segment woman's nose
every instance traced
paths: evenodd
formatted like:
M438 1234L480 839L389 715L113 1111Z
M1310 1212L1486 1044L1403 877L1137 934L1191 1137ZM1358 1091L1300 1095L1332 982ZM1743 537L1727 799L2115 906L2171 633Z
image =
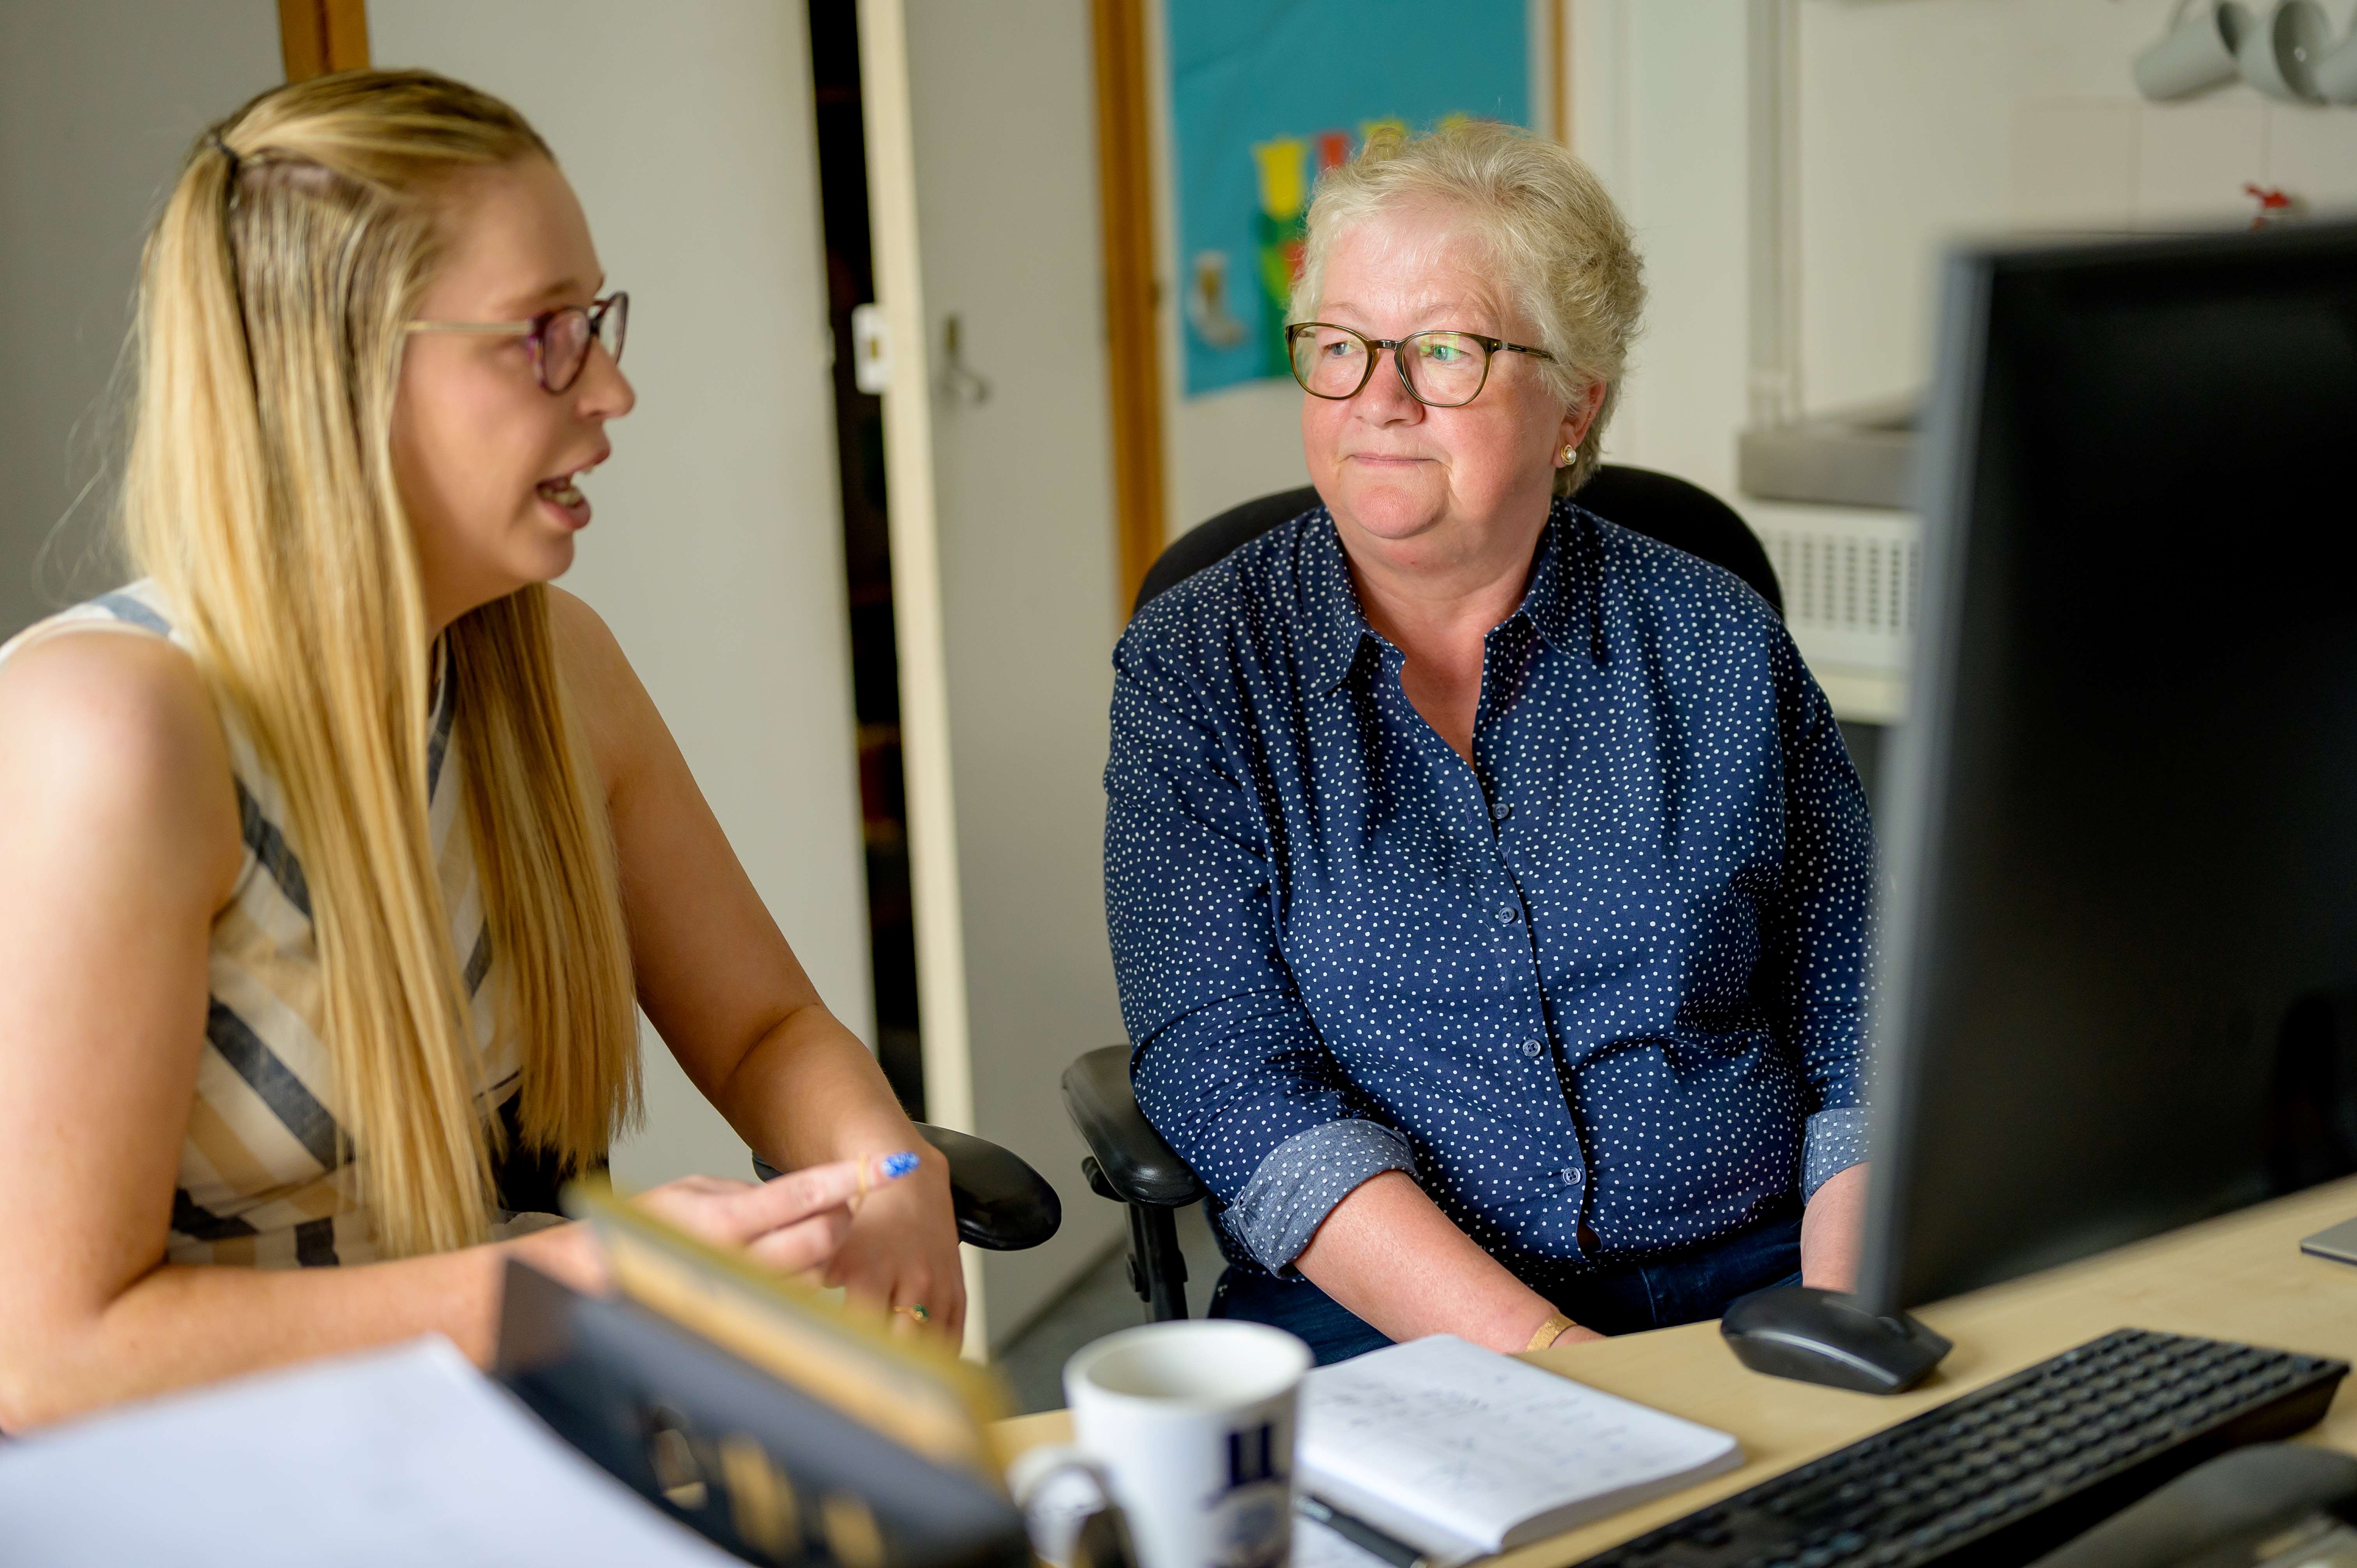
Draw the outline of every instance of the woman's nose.
M1363 415L1389 420L1420 415L1424 405L1410 393L1404 379L1398 349L1377 349L1372 373L1353 401Z
M626 416L635 407L635 389L601 342L593 342L578 386L578 412L585 417L608 420Z

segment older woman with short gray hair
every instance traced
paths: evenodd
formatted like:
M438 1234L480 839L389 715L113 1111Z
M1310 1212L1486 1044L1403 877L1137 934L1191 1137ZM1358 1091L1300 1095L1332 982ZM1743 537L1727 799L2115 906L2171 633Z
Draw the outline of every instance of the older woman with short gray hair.
M1292 1328L1327 1360L1437 1331L1508 1350L1715 1316L1735 1295L1792 1280L1844 1288L1854 1273L1862 1189L1867 918L1872 846L1864 799L1828 706L1772 610L1734 575L1586 512L1573 499L1595 466L1641 308L1641 268L1625 224L1595 178L1563 148L1508 127L1472 122L1415 140L1380 139L1318 183L1289 336L1308 467L1322 503L1184 581L1141 611L1117 648L1105 862L1109 923L1141 1108L1210 1188L1229 1263L1211 1311Z

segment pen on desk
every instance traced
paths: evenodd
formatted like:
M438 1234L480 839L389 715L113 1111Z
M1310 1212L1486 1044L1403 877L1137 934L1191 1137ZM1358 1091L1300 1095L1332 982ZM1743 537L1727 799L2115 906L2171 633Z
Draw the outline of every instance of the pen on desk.
M1342 1511L1308 1493L1297 1494L1296 1510L1397 1568L1429 1568L1427 1558L1419 1550L1357 1517Z

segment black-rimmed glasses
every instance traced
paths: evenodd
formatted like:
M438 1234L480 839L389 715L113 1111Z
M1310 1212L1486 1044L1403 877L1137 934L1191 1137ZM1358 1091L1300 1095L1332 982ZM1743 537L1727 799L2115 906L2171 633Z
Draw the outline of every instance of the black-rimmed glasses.
M592 342L602 343L610 358L619 363L626 339L629 307L628 292L617 291L585 306L565 306L544 312L529 320L486 322L417 320L405 323L406 332L429 331L523 337L531 348L535 371L543 389L553 394L565 392L580 378Z
M1370 381L1382 350L1392 349L1401 382L1411 397L1430 407L1458 407L1469 403L1485 385L1493 355L1503 350L1552 360L1544 349L1456 330L1430 330L1395 340L1373 339L1351 329L1322 322L1304 322L1286 328L1290 362L1295 380L1311 395L1340 402L1355 396Z

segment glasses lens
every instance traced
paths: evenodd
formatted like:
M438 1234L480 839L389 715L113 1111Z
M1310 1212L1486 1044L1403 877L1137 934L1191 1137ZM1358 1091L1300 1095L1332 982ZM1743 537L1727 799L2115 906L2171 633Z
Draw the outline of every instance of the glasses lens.
M568 306L550 314L541 328L541 379L548 391L559 393L568 389L581 373L592 333L588 313L578 306Z
M1415 335L1407 340L1401 352L1402 363L1418 399L1432 406L1453 407L1468 403L1478 393L1485 381L1489 357L1487 349L1480 341L1457 332L1438 331Z
M597 336L610 358L618 363L621 358L626 338L629 310L629 295L618 290L606 300L597 321Z
M1370 347L1365 339L1348 330L1318 323L1307 323L1295 328L1291 340L1291 362L1296 380L1311 394L1331 399L1345 399L1354 394L1367 379Z

